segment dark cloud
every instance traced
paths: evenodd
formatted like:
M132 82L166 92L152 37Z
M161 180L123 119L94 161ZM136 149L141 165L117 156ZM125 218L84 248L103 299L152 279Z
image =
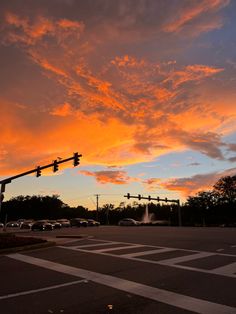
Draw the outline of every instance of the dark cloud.
M234 143L229 143L231 144L227 144L228 150L231 151L236 152L236 144Z
M228 158L229 161L232 162L236 162L236 156Z

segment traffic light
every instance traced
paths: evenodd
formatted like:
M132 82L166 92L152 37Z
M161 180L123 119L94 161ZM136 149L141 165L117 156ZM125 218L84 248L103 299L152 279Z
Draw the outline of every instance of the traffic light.
M39 165L36 169L36 177L40 177L41 175L41 170Z
M130 199L130 193L127 193L127 199Z
M141 195L139 193L138 198L140 201L141 199Z
M166 203L168 201L166 197L165 200Z
M53 165L53 172L59 171L57 170L59 169L57 160L54 160Z
M79 163L79 156L77 151L75 154L74 152L74 167L79 165L80 161Z
M151 196L149 194L148 199L150 202L151 200Z
M158 203L160 200L160 198L158 196L157 199Z

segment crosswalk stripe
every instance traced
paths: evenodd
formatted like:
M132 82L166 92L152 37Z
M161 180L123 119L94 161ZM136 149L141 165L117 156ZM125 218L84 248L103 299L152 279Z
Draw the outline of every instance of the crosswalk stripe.
M169 265L174 265L183 262L185 262L193 260L207 257L212 256L217 254L214 253L200 252L200 253L189 255L178 257L167 259L166 259L159 261L160 264Z
M93 244L95 243L91 244L73 246L75 248L88 248L92 247L90 248L94 247L105 246L110 245L108 246L115 244L122 244L118 242L111 242L113 243L109 242L104 242L106 243L99 243Z
M119 255L120 256L126 258L133 258L135 257L148 255L168 252L175 251L176 251L176 249L166 248L159 248L161 249L151 250L145 251L132 253Z
M210 270L214 273L224 275L234 275L236 278L235 274L236 276L236 262L220 267Z
M53 262L16 253L8 255L8 257L17 260L62 273L71 275L77 277L83 278L90 281L107 286L136 295L160 302L197 313L202 314L236 314L236 308L200 299L165 290L153 287L135 282L120 278L91 271Z
M94 253L100 253L113 251L117 250L130 249L135 248L144 247L144 245L129 245L127 246L128 245L124 246L110 248L106 248L97 250L93 250Z

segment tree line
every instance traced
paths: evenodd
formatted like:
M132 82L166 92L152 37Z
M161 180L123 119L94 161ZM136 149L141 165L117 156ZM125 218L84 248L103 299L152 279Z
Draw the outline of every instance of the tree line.
M99 211L91 210L80 205L76 207L70 207L61 200L58 195L48 196L35 195L31 196L26 196L20 195L2 203L2 209L0 219L2 221L6 220L29 219L52 219L67 218L69 219L77 217L98 219L103 224L117 224L120 219L128 217L138 220L141 220L145 212L146 204L135 202L126 205L123 201L116 208L114 204L106 204L99 208ZM189 196L184 204L180 207L182 219L182 224L186 226L216 226L220 225L231 226L236 226L236 175L234 176L227 176L223 177L216 182L211 190L207 191L202 191L193 196ZM148 204L149 212L152 216L154 220L165 220L168 225L178 225L178 206L175 204L154 203L152 202Z

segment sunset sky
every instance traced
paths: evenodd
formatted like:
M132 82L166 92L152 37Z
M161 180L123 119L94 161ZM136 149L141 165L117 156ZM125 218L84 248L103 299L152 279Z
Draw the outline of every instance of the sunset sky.
M236 1L230 0L22 0L0 0L0 126L1 130L0 153L0 180L41 165L48 164L58 157L67 158L78 152L83 155L80 166L75 168L69 161L55 174L51 171L42 171L42 177L29 176L15 180L6 187L5 200L18 195L46 195L59 194L63 201L72 206L82 205L95 210L95 194L101 194L100 205L107 203L117 204L127 200L122 196L127 193L177 198L184 202L188 195L193 195L199 191L211 189L213 184L223 175L236 175Z

